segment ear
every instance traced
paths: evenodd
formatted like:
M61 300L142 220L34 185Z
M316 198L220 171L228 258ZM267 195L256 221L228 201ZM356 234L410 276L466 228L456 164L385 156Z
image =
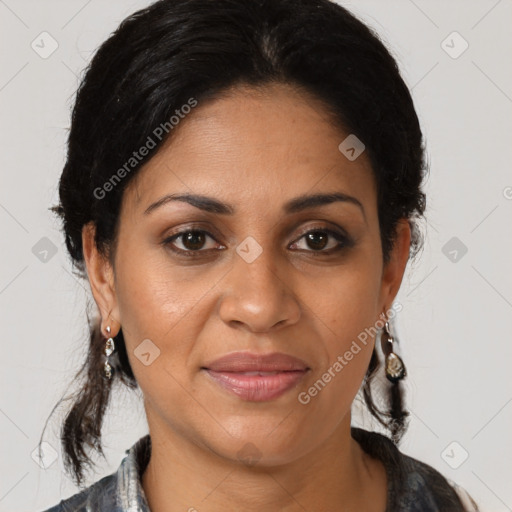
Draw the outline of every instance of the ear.
M114 284L114 274L112 266L106 257L98 251L95 241L95 224L90 222L82 228L82 240L83 252L89 281L92 293L101 315L102 324L110 325L114 336L120 327L120 323L118 307Z
M398 221L396 228L396 234L394 244L390 254L389 260L383 268L381 287L381 311L384 311L390 307L399 291L409 256L411 237L411 231L409 223L407 219L403 218Z

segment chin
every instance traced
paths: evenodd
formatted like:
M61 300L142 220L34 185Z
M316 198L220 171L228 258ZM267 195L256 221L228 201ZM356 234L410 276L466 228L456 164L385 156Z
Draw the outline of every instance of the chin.
M298 432L301 428L297 425L284 425L283 418L287 416L280 415L280 417L270 421L268 417L257 420L253 418L249 421L244 417L242 423L237 417L236 430L228 426L226 430L230 435L226 435L210 444L211 448L219 455L230 460L252 467L265 467L278 466L293 462L313 448L310 437Z

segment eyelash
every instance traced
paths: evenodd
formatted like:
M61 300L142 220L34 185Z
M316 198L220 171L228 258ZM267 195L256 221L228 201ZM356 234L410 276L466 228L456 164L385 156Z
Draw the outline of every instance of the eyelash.
M306 252L310 253L314 256L326 256L340 251L353 245L353 241L345 235L339 232L326 228L315 228L304 232L292 243L295 244L307 235L311 233L321 232L331 236L337 240L338 244L336 247L325 250L313 251L315 250L306 250ZM197 250L187 250L177 249L172 243L181 236L190 233L199 233L204 234L211 238L218 243L214 236L207 231L199 229L192 229L190 228L176 233L162 241L162 245L166 246L173 252L181 256L190 257L201 257L201 253L208 252L212 250L216 251L218 249L211 249L205 250L201 249Z

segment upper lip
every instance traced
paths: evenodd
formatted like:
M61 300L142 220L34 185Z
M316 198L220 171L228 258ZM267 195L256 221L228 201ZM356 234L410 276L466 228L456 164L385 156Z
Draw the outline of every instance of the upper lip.
M302 359L283 353L276 352L267 354L259 354L247 352L234 352L221 357L207 364L203 367L209 370L219 372L243 372L260 371L264 372L281 371L304 371L310 368Z

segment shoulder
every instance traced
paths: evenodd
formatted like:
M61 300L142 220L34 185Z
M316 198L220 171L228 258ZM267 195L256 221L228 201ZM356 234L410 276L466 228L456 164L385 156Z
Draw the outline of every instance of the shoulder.
M388 510L399 512L478 512L477 506L466 491L447 479L438 471L432 467L412 457L403 454L389 438L381 434L357 428L352 428L352 435L367 453L383 462L388 476Z
M126 455L121 462L116 472L104 477L92 485L70 497L61 501L56 505L42 512L88 512L95 511L124 512L128 510L135 510L143 512L150 512L141 483L141 476L149 460L151 449L151 438L147 435L138 440L131 448L125 451Z
M92 510L108 510L112 512L117 512L116 503L116 483L117 479L115 474L111 474L101 479L97 482L68 498L60 501L58 504L42 512L88 512Z
M406 485L402 486L402 499L404 503L404 510L418 511L433 510L431 511L462 512L478 512L478 508L476 504L464 489L446 478L438 471L432 467L416 459L400 453L405 469L408 474L406 481ZM406 504L409 508L405 507Z

